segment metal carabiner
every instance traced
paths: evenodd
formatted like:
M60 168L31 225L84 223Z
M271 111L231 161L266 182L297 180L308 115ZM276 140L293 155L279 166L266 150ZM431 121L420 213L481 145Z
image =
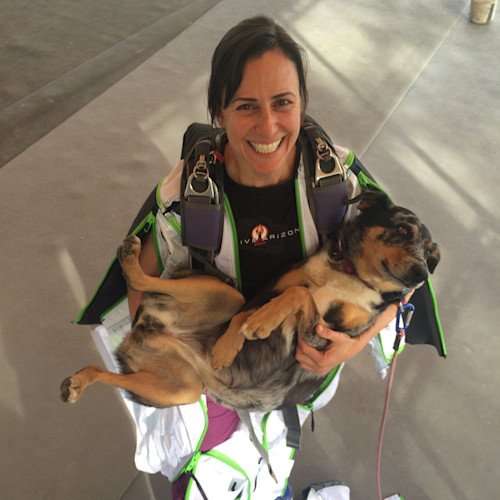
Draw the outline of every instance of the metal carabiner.
M406 330L410 323L415 309L412 303L403 304L403 302L400 302L396 318L395 328L396 330L396 336L393 348L396 354L399 350L400 344L402 339L405 335ZM401 319L404 325L400 328ZM405 317L405 310L409 310L408 311Z
M411 321L415 308L411 303L404 304L400 302L396 318L396 332L399 334L402 330L406 331ZM400 328L401 319L404 325ZM406 316L404 315L406 310Z
M317 143L316 148L316 155L317 157L315 167L315 186L320 186L322 181L326 179L335 179L336 176L340 178L335 182L343 182L346 178L346 171L339 159L325 141L318 137L316 140ZM322 165L327 162L333 162L333 164L327 171L323 170Z
M204 155L200 155L199 159L196 164L187 180L184 195L185 199L189 199L189 197L194 196L200 198L207 198L208 203L218 203L218 190L213 180L210 178L208 166Z

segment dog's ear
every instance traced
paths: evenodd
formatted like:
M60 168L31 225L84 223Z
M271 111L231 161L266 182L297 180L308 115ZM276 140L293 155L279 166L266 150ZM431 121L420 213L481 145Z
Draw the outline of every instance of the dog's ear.
M430 273L432 274L440 260L441 257L439 248L437 243L433 242L431 234L427 226L423 225L423 234L425 241L425 251L427 266Z
M439 248L437 244L431 241L427 242L427 253L426 251L427 259L426 258L428 270L432 274L436 267L439 262L441 257Z
M357 205L358 210L363 211L368 209L377 208L387 210L393 205L389 198L384 192L376 190L364 190L360 195L353 199L347 203L351 204L359 202L358 207Z

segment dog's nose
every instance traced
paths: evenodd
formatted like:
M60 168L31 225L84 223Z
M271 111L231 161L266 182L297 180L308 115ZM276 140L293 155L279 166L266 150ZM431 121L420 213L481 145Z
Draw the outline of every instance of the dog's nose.
M415 283L419 283L427 279L428 275L428 272L425 266L417 264L413 266L411 270L413 278Z

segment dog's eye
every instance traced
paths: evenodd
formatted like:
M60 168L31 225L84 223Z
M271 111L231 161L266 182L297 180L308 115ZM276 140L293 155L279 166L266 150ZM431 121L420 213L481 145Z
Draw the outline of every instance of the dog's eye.
M404 223L406 224L399 224L397 227L397 234L401 241L407 243L408 243L412 242L415 237L414 229L412 225L408 224Z
M429 256L434 251L434 247L435 248L433 244L429 244L425 246L424 254L425 256Z

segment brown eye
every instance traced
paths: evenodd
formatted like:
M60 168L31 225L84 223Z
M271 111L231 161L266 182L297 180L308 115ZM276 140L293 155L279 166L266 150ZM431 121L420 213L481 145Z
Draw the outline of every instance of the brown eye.
M398 229L399 234L402 236L406 236L408 233L408 229L402 226L401 225Z

